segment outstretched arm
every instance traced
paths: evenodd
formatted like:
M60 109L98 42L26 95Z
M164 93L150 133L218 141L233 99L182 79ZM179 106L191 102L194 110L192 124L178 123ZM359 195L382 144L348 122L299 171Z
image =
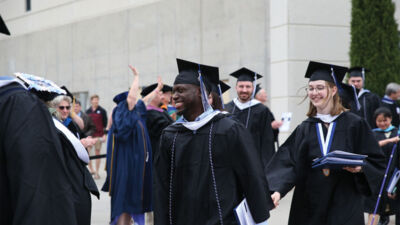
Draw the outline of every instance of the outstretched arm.
M134 107L137 101L137 97L136 97L139 87L139 74L135 67L134 67L131 65L129 65L129 67L132 71L134 76L134 78L129 91L127 98L128 109L131 111Z

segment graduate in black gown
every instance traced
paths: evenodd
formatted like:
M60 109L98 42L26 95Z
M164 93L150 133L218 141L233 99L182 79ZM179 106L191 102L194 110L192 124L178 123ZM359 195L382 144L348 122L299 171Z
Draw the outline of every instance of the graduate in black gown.
M392 151L394 145L399 142L400 138L399 137L398 128L397 128L391 124L392 119L392 115L389 109L385 107L380 107L375 111L374 118L375 119L377 128L373 129L373 132L384 154L386 159L385 163L388 164ZM388 173L377 213L381 224L388 224L390 215L396 214L396 225L400 225L400 218L398 218L399 204L399 199L397 195L393 195L387 192L388 185L392 176L394 172L395 168L399 169L400 157L399 153L400 149L399 144L393 155L392 161L388 171ZM369 213L369 220L372 221L372 215L374 211L376 204L378 196L374 195L366 198L365 203L365 212ZM375 225L378 221L378 218L375 219ZM399 183L397 186L399 187Z
M368 70L362 67L354 67L349 69L348 74L349 74L348 85L354 85L357 91L358 100L360 105L360 109L358 110L352 108L351 111L357 114L366 120L371 128L375 128L376 126L375 122L373 118L373 115L376 109L380 107L381 103L379 96L364 88L365 77Z
M209 66L201 65L178 59L178 65L179 73L175 80L173 90L173 97L178 113L183 116L175 123L171 125L164 130L161 138L160 157L155 159L154 168L156 172L155 208L154 213L155 224L200 225L237 224L234 214L234 208L246 197L251 212L256 223L264 224L269 217L269 211L273 206L271 198L265 194L266 181L250 134L246 132L243 125L231 119L218 110L214 111L208 103L207 90L210 90L209 84L204 76L199 76L199 72L203 74L218 72L218 68Z
M310 62L306 74L310 79L308 85L308 96L310 100L310 108L307 114L308 118L299 125L280 148L271 161L266 172L270 190L275 192L272 197L276 204L293 188L295 188L293 196L288 225L364 225L363 204L362 195L377 194L384 171L384 158L374 137L365 120L350 112L346 112L340 101L336 81L343 77L347 68L314 62ZM346 167L338 170L320 169L311 169L312 161L334 150L338 150L367 155L364 166Z
M34 95L28 92L18 81L11 77L0 76L0 194L0 224L15 225L48 225L55 224L76 225L76 215L73 202L71 185L69 181L65 158L51 116L43 102Z
M80 225L91 225L91 198L90 194L92 194L99 198L99 192L95 183L90 173L86 167L89 161L89 156L86 149L90 144L89 138L81 140L76 130L70 130L66 125L61 122L61 117L53 116L53 122L55 126L62 149L68 174L69 183L70 183L72 191L71 195L75 209L76 219L75 224ZM54 99L60 98L63 99L67 93L51 81L33 75L18 73L15 75L26 84L30 91L34 93L45 102L50 107L48 111L57 112L57 110L51 107L55 106L53 101L58 102ZM95 144L92 140L91 145Z
M172 118L169 116L167 111L160 108L162 96L162 92L155 89L158 84L156 83L151 85L150 85L143 89L140 96L144 97L155 91L154 96L150 99L147 105L146 125L151 142L153 159L158 153L160 138L163 130L168 126L174 122Z
M237 78L236 89L238 97L234 99L226 105L226 110L231 113L233 118L242 123L247 129L253 138L258 153L258 157L262 160L262 165L265 167L275 152L274 149L274 136L271 124L271 119L270 117L271 113L269 109L254 98L255 91L255 76L257 80L262 77L262 76L244 67L230 74L233 77Z

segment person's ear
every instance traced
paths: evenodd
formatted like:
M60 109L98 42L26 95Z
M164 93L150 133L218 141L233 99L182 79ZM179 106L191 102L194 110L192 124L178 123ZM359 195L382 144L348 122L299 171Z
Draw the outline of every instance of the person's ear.
M338 89L337 86L333 86L332 91L332 96L333 96L337 93Z

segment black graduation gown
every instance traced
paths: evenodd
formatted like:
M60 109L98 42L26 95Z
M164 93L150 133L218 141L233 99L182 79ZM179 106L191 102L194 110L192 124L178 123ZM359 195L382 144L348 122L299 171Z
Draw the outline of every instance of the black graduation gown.
M279 129L279 128L277 129L272 129L273 133L273 143L279 143L278 141ZM275 118L272 112L268 109L269 113L269 116L271 120L271 123L276 120L275 119ZM273 150L274 154L276 152L275 145L276 144L273 144Z
M371 92L364 92L358 99L361 106L360 111L356 112L354 112L366 120L371 128L376 128L376 123L373 117L375 110L381 106L381 101L379 97L375 94Z
M35 96L26 91L17 83L0 88L0 224L13 225L51 225L55 224L70 225L76 225L76 215L73 200L73 193L64 156L51 115L45 105Z
M366 163L363 167L363 172L355 174L343 170L331 171L329 176L324 176L321 169L312 169L311 164L314 159L322 156L317 137L316 123L323 122L318 119L310 118L301 123L279 149L266 169L268 183L271 191L278 191L283 197L295 186L289 219L289 225L364 225L363 204L362 195L369 195L378 193L380 185L384 172L384 157L365 120L349 112L343 112L336 120L337 124L332 141L331 151L338 150L367 155Z
M150 138L153 156L153 161L154 163L154 158L158 152L160 139L163 130L168 126L174 122L167 112L164 111L162 112L156 110L150 109L151 110L147 110L146 121L146 126L148 130L148 133Z
M390 199L387 195L387 188L390 180L393 174L395 168L399 168L400 158L399 152L400 150L400 145L397 145L397 149L395 150L391 164L388 173L380 202L377 214L382 215L391 215L395 213L395 210L398 210L399 202L399 198L394 199ZM377 195L372 195L374 196L367 197L365 201L365 212L372 213L374 212L375 207L377 200ZM387 167L394 144L393 142L381 147L381 148L385 156L385 164ZM378 142L379 141L387 139L384 132L380 131L375 131L373 132ZM389 139L398 135L398 129L393 129L390 133Z
M61 131L57 130L58 134L63 150L65 161L69 173L69 182L70 182L73 194L73 200L75 208L76 218L76 225L91 225L91 199L90 192L98 198L99 198L99 192L97 187L90 173L87 168L85 163L79 159L77 154L72 144L68 139Z
M156 158L154 166L156 179L154 220L156 224L169 224L169 202L172 146L175 144L172 186L172 219L174 225L220 225L219 216L210 167L209 148L209 137L211 136L212 159L215 172L215 177L224 225L237 224L233 209L246 197L252 214L256 222L262 222L269 218L269 211L273 206L271 198L265 194L267 185L260 162L257 157L250 135L246 132L243 125L221 114L217 114L211 121L196 131L192 131L186 128L181 124L174 124L166 128L163 132L160 149L160 157ZM213 132L210 134L211 123ZM175 134L176 138L174 143Z
M235 103L232 101L226 105L225 109L231 113L233 118L245 125L248 117L248 110L250 110L250 114L247 128L252 136L254 141L255 146L258 151L258 156L262 161L263 168L265 167L275 152L274 147L274 136L273 131L271 125L271 119L270 117L271 113L269 109L261 103L242 110L235 106Z

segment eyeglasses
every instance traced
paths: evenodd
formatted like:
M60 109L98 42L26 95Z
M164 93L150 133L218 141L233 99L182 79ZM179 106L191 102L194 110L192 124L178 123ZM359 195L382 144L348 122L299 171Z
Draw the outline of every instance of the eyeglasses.
M316 86L318 87L313 88L315 87L308 87L304 89L309 93L310 93L314 92L314 90L318 93L319 93L326 89L326 86Z
M70 110L71 106L60 106L58 108L61 110L67 109L65 110Z

